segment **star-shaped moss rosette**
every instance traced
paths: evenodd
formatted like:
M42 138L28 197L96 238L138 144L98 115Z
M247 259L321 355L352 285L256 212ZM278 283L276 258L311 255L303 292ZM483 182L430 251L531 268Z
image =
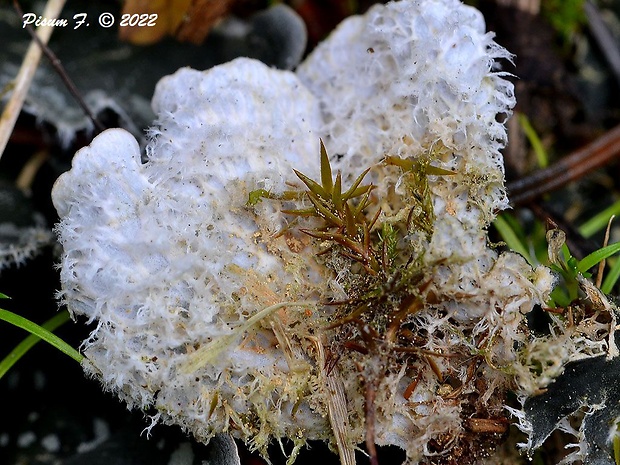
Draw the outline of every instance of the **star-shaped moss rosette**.
M159 82L153 99L156 121L144 156L133 137L121 129L108 130L75 155L72 169L58 180L52 196L61 219L57 229L63 248L60 297L74 315L83 315L98 325L85 344L86 369L133 408L156 409L154 420L181 425L202 442L221 432L229 432L265 454L270 439L290 438L295 445L290 461L310 438L329 441L345 464L354 463L354 447L365 442L375 462L374 443L404 448L410 464L436 457L468 463L491 453L506 432L505 395L510 388L524 395L538 389L537 374L522 362L521 351L529 340L524 314L547 299L553 279L547 268L532 269L519 254L497 252L488 246L486 229L496 212L507 207L500 152L507 134L499 116L508 114L514 103L512 87L496 69L495 59L510 57L485 31L481 13L454 0L411 0L376 6L363 16L349 18L293 73L275 70L253 60L239 59L205 72L183 69Z

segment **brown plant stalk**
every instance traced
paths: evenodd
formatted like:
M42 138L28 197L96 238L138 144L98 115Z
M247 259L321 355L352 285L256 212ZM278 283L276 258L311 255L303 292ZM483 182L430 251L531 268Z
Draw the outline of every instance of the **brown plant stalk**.
M569 183L578 179L617 158L620 154L620 124L597 139L556 162L547 168L538 170L519 179L506 183L512 207L521 206L530 202L540 196L564 186Z

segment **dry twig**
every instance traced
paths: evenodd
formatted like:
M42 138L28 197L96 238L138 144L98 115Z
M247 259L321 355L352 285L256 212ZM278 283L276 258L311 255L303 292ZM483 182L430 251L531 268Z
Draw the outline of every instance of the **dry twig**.
M19 72L15 80L15 85L13 93L0 118L0 158L4 151L19 115L42 54L42 48L33 40L28 49ZM65 0L48 0L42 16L49 18L58 18L65 3ZM37 27L36 35L42 44L47 44L54 27Z
M518 206L526 204L538 197L578 179L609 162L620 155L620 124L594 141L560 160L547 168L536 171L517 180L507 183L507 188L512 206Z

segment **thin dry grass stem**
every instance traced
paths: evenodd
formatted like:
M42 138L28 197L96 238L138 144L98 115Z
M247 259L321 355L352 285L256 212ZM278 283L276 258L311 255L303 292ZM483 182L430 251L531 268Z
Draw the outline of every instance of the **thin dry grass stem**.
M0 117L0 159L3 154L18 117L21 111L26 95L31 84L43 52L41 48L34 39L33 39L27 51L15 81L13 93ZM55 18L59 17L66 0L48 0L44 10L42 16L50 18ZM47 44L54 28L47 26L37 28L36 34L41 44Z
M597 276L595 286L600 289L602 285L604 269L606 265L606 259L602 259L599 264L597 271ZM612 215L609 220L607 226L604 238L603 247L607 246L609 241L610 231L611 225L616 215Z
M319 337L310 337L309 339L315 347L317 354L317 361L320 368L320 376L325 387L329 391L328 402L328 416L335 438L341 465L355 465L356 461L353 447L347 439L347 433L349 428L346 398L344 392L344 386L342 378L336 364L326 356L323 343Z
M15 182L16 187L25 192L30 192L36 175L41 167L49 158L49 152L46 150L40 150L35 153L26 163L20 172Z

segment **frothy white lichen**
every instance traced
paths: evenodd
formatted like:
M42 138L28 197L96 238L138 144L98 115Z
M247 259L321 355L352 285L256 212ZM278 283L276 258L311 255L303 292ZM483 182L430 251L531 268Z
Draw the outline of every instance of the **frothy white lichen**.
M75 155L72 169L57 181L52 197L61 219L57 228L63 247L61 297L72 313L99 322L85 346L86 368L132 407L154 407L162 421L181 425L203 441L220 432L229 432L264 452L270 439L291 438L298 447L310 439L328 440L338 450L344 463L351 463L353 447L364 441L367 429L374 427L374 441L404 448L411 464L433 455L460 454L465 461L487 455L494 441L476 434L476 421L502 417L505 390L515 386L514 375L535 376L520 365L518 349L526 340L524 314L545 299L552 281L546 269L533 270L522 257L512 253L499 254L488 246L486 228L498 210L507 207L500 152L507 134L498 118L509 113L514 101L512 87L496 69L495 60L510 56L485 33L481 13L454 0L410 0L373 7L366 15L347 19L304 63L296 74L271 69L253 60L241 59L205 72L183 69L159 82L152 105L158 115L143 162L137 141L123 130L108 130ZM307 187L293 170L333 183L319 166L319 137L324 139L334 171L341 170L343 192L366 167L375 187L368 197L368 208L353 215L334 198L329 207L343 212L341 229L324 227L330 215L299 216L289 210L318 208L310 196L294 195ZM263 200L246 203L259 190ZM359 258L366 250L376 262Z

